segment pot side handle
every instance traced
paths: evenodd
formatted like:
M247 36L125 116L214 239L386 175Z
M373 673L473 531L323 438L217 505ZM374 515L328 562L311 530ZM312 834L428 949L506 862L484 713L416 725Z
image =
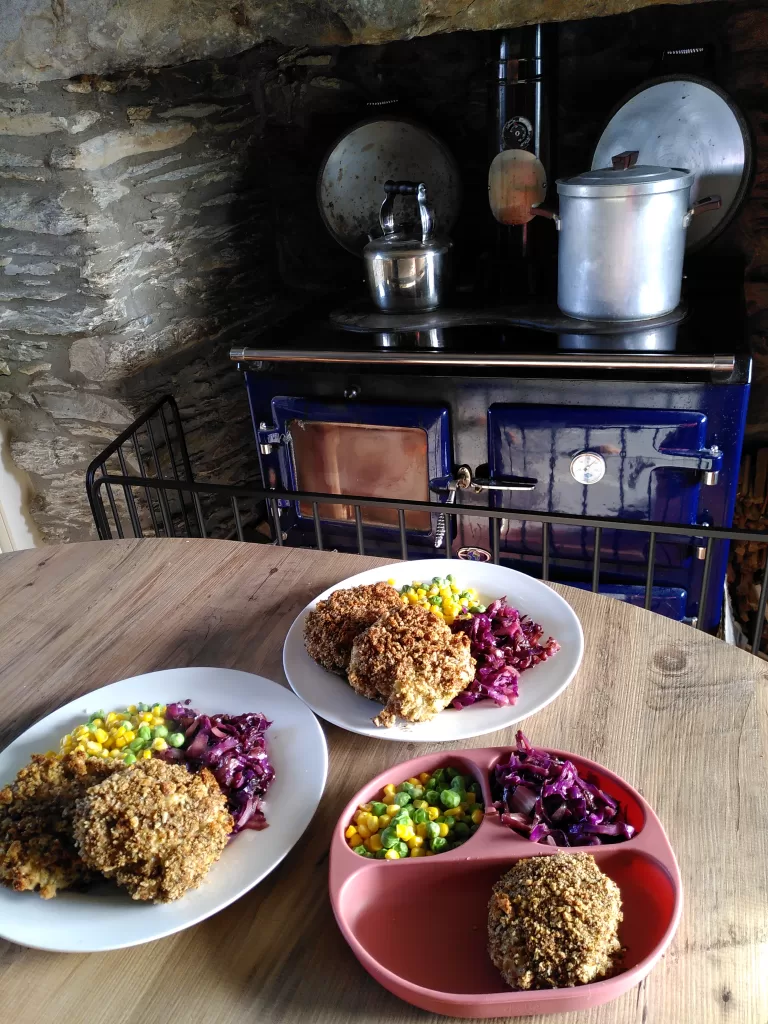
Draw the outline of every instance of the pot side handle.
M716 195L710 195L702 198L695 202L691 208L686 213L683 220L683 227L687 229L691 222L694 216L702 213L715 211L722 207L722 200L720 196Z
M559 231L561 227L561 219L558 214L551 210L539 207L531 207L531 212L534 216L538 216L553 221L557 230Z

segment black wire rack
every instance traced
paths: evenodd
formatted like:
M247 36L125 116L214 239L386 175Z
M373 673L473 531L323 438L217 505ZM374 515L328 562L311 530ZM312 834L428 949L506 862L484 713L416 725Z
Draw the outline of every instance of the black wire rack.
M492 562L500 563L500 520L542 524L542 545L539 577L546 581L550 576L552 525L592 528L594 538L591 579L592 592L601 591L601 541L604 528L649 535L645 581L644 607L650 610L653 593L657 539L661 536L690 538L693 527L604 517L543 513L477 505L463 506L436 502L268 489L195 480L177 404L170 395L160 398L99 454L86 471L86 490L100 540L130 537L217 537L282 545L288 539L280 524L280 501L311 503L316 549L325 550L324 532L319 509L321 504L342 502L353 507L357 552L366 554L364 508L387 509L397 512L400 555L406 561L410 555L405 516L409 512L427 512L444 517L445 535L438 550L450 559L456 516L469 515L489 520ZM715 544L720 541L768 544L768 532L695 526L695 535L706 543L698 606L703 609L707 600ZM760 583L760 594L752 636L752 651L759 651L768 597L768 556ZM262 524L269 530L266 534L257 529Z

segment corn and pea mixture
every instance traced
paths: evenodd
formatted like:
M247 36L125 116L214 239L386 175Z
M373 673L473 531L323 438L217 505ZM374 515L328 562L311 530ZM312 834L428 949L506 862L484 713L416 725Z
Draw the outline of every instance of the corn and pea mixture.
M171 731L174 723L166 717L166 704L147 705L140 703L135 705L130 705L122 712L95 711L85 723L81 724L61 739L59 753L63 755L75 751L105 758L119 758L127 764L132 764L139 758L150 758L154 752L170 747L181 747L185 741L184 733Z
M353 821L344 832L349 845L357 854L370 858L393 860L409 857L430 856L456 848L470 838L479 827L484 815L480 785L471 777L463 775L455 768L447 767L411 778L397 786L390 784L385 786L381 798L359 806Z
M487 609L480 603L477 592L473 587L463 590L457 585L453 574L443 578L434 576L431 582L415 581L400 588L399 593L404 604L417 604L428 609L451 625L457 617L463 614L481 613ZM389 579L389 585L395 585L395 580Z

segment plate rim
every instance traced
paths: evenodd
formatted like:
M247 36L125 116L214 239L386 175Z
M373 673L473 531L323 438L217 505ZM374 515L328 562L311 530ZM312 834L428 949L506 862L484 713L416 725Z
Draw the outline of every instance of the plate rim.
M314 597L296 616L289 629L283 645L283 671L291 688L298 698L305 702L315 715L335 726L353 734L392 742L413 743L454 743L490 734L506 728L510 728L529 717L538 713L558 698L574 679L582 664L585 646L584 633L579 617L571 605L555 590L546 583L518 570L492 563L482 563L514 574L542 588L565 608L576 624L579 642L578 656L573 667L552 695L532 711L508 721L480 729L467 735L442 739L430 738L421 739L417 736L407 734L401 726L397 734L391 730L378 729L372 725L364 731L322 711L309 701L295 688L287 667L289 641L304 645L300 634L303 622L309 610L335 590L353 584L361 576L371 572L379 571L383 572L395 566L406 565L416 567L427 562L448 565L456 563L467 564L458 559L435 558L398 561L364 570L333 585Z
M174 924L142 938L105 944L63 945L57 942L40 944L22 940L7 931L0 918L0 938L18 945L47 952L80 954L111 951L130 948L166 938L199 924L230 906L261 882L276 869L300 841L314 817L326 788L329 764L328 745L324 730L312 709L289 688L265 676L244 669L221 666L203 666L193 665L158 669L119 679L88 691L61 705L32 723L0 751L0 773L5 755L22 742L30 731L54 715L109 688L169 672L192 672L197 673L214 672L249 677L276 688L290 699L298 701L311 720L309 727L316 731L319 738L319 751L322 761L322 783L311 814L307 818L304 828L267 869L212 909L208 909L180 925ZM160 907L164 904L151 904Z

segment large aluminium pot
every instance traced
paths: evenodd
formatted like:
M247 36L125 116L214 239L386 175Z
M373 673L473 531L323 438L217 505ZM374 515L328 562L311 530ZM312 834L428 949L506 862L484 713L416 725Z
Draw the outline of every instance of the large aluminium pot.
M553 216L559 232L558 271L558 307L567 315L581 319L616 321L642 320L663 316L678 307L680 301L686 231L694 214L719 207L718 197L707 197L691 208L690 194L695 175L684 169L638 165L632 166L634 152L615 157L613 167L589 171L571 178L556 181L560 200L559 215Z

